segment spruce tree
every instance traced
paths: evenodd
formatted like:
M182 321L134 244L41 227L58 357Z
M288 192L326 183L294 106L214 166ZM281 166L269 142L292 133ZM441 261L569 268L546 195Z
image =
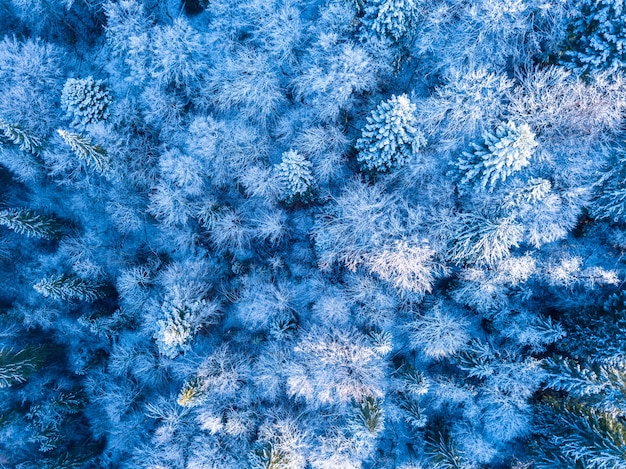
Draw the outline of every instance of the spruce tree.
M0 211L0 224L7 227L20 234L25 234L30 237L50 239L56 237L59 233L59 224L52 218L39 214L32 210L26 209L9 209Z
M384 411L382 399L369 396L360 401L353 400L352 405L352 413L347 418L349 427L356 435L364 435L367 437L375 437L384 430Z
M5 388L17 384L25 382L28 378L42 366L45 359L45 352L43 348L27 346L17 352L12 349L4 348L0 348L0 388Z
M43 279L34 285L34 289L44 297L59 300L68 301L72 300L87 301L93 301L104 296L100 286L88 281L69 275L61 274L51 276Z
M91 76L84 79L77 79L71 78L67 80L63 88L61 99L61 104L69 116L73 116L73 120L72 125L83 127L89 124L107 120L110 114L108 107L112 100L110 93L104 84L101 80L94 80Z
M172 305L165 303L162 308L165 317L157 321L158 329L155 336L160 353L169 358L174 358L182 352L189 350L191 346L190 342L200 325L194 324L194 313L193 309L186 305Z
M366 28L375 32L379 37L388 39L396 43L409 39L415 32L419 16L419 0L371 0L366 3L363 23Z
M366 126L356 144L356 148L359 152L357 158L361 168L365 172L371 174L388 172L393 169L405 165L422 148L426 145L426 141L421 131L417 129L416 107L405 94L398 96L393 96L388 100L383 102L373 110L368 118Z
M154 335L160 354L172 359L191 348L191 342L196 334L202 327L215 323L218 317L217 305L203 300L189 302L178 299L168 300L161 305L162 319L157 320L157 330Z
M539 469L567 469L571 468L600 469L619 468L626 467L626 426L623 421L623 415L600 411L576 401L561 402L557 400L549 400L538 408L536 425L538 436L535 448L538 458L535 465Z
M608 70L613 71L623 70L626 65L626 9L623 0L582 0L579 12L570 26L568 40L565 46L566 50L561 57L561 61L571 68L578 68L584 72Z
M293 150L283 153L281 163L275 166L278 177L283 189L282 200L288 204L299 202L310 202L314 193L314 180L311 162L301 154Z
M200 377L194 377L186 382L179 394L177 401L180 406L187 407L194 407L203 403L207 399L206 384Z
M38 445L39 451L53 455L65 452L64 456L70 456L68 450L73 446L72 432L79 434L87 429L81 428L80 415L87 404L87 397L81 389L75 388L71 390L64 390L49 398L32 404L26 416L28 423L25 427L29 434L29 441ZM87 456L89 452L89 444L85 444L83 456ZM61 464L53 467L79 467L83 466L66 466ZM75 452L69 460L80 456ZM61 456L59 462L63 460ZM57 458L52 456L53 460Z
M8 122L1 118L0 119L0 130L4 134L4 138L8 139L12 143L19 146L20 150L28 152L36 155L41 151L43 144L41 139L27 130L16 124Z
M483 133L483 142L478 144L472 143L472 152L463 152L463 156L458 161L457 166L462 176L462 184L478 184L482 189L487 188L492 192L497 182L504 181L513 174L528 166L538 144L535 140L535 135L526 123L519 126L511 120L497 127L494 133L488 132Z
M434 463L433 467L440 469L470 469L471 465L467 461L448 429L441 422L437 422L425 433L425 449L432 459Z
M596 307L573 311L564 318L569 327L568 334L558 345L564 352L542 361L547 374L545 398L536 407L536 433L533 449L536 454L538 469L562 469L571 468L602 469L626 467L626 362L626 352L624 327L626 323L626 293L614 293L608 297L601 308Z
M607 171L601 174L599 179L596 183L596 196L593 201L590 208L591 214L595 218L621 224L626 223L626 155L623 148L619 148L616 156L609 159Z
M93 145L90 138L82 136L78 134L68 132L61 129L56 130L63 140L81 160L83 160L90 166L102 174L110 168L110 159L106 151L98 145Z

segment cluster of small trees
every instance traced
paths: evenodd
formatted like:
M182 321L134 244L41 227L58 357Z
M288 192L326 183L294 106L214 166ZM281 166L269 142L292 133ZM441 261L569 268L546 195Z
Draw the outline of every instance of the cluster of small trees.
M598 0L406 0L208 1L101 0L51 3L0 0L0 268L0 466L27 468L145 467L157 469L244 468L618 468L626 465L625 325L626 301L623 293L626 205L623 117L626 27L623 2Z

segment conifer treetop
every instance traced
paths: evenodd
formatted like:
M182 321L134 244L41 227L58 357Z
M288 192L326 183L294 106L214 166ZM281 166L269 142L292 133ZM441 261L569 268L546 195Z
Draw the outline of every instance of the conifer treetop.
M303 155L294 150L290 150L283 153L281 163L275 166L278 177L283 187L283 200L288 203L292 203L298 201L306 202L310 200L313 194L314 180L311 162Z
M56 130L63 140L81 160L83 160L97 171L104 174L110 167L110 159L105 149L98 145L93 145L90 138L74 133L68 132L62 129Z
M478 183L479 187L486 188L492 191L498 181L504 181L513 174L528 166L538 144L535 139L535 135L527 124L518 125L511 120L498 126L494 132L484 132L482 142L478 144L472 142L473 151L463 153L456 164L463 176L462 183L467 184Z
M407 94L397 96L393 95L390 99L379 104L367 119L367 124L356 144L358 152L357 158L362 170L368 173L381 173L388 172L394 168L403 166L427 143L421 131L417 129L416 106L409 100Z
M112 100L111 95L102 80L95 80L90 76L84 79L71 78L66 81L62 91L61 104L68 114L74 117L72 125L83 127L89 124L107 120L110 115L108 107Z

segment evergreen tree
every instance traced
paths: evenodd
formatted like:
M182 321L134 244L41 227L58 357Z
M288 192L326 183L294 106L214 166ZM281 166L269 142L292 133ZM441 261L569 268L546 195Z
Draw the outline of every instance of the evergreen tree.
M39 293L45 297L65 301L76 300L90 302L103 297L104 294L100 286L89 281L84 280L77 277L63 274L57 274L43 279L34 285L34 289Z
M533 449L538 458L537 467L541 469L577 467L595 469L626 467L626 427L624 420L626 413L626 351L623 328L626 321L625 294L611 294L601 307L579 309L563 318L569 325L568 336L559 343L560 354L544 360L544 367L548 374L546 397L538 404L536 414L536 433Z
M561 59L564 63L572 68L579 68L585 72L606 70L613 71L623 70L626 65L626 6L622 0L583 0L578 2L579 10L574 20L569 27L569 38L564 46L567 50L563 52Z
M621 224L626 223L626 156L623 152L623 148L617 148L618 155L609 159L609 167L606 172L602 173L596 184L596 196L591 205L591 213L594 217L612 222Z
M180 392L177 400L178 404L184 407L194 407L203 403L208 396L207 395L204 381L195 376L194 378L186 382L183 388Z
M416 32L417 23L419 18L419 9L421 0L370 0L366 2L363 24L366 28L375 32L379 37L389 39L397 43L411 38Z
M30 434L29 440L38 444L40 452L49 452L62 446L66 443L67 434L71 423L72 417L80 413L84 408L86 404L86 395L80 391L64 391L41 403L36 403L30 406L29 412L26 415L29 422L28 427Z
M19 145L20 150L28 152L36 155L41 151L43 144L41 139L33 134L29 131L24 129L19 125L10 123L0 118L0 129L3 133L5 138L15 145Z
M135 318L127 311L123 309L117 309L111 314L106 314L101 311L91 312L81 315L78 319L78 323L85 327L92 333L98 336L112 339L117 338L124 329L132 329L136 324Z
M196 333L203 327L215 323L218 316L217 311L217 305L202 300L190 302L186 302L180 299L167 300L162 304L161 309L163 315L162 319L157 320L157 330L154 335L160 354L172 359L191 348L191 341ZM187 402L183 397L183 402Z
M110 159L106 151L98 145L93 145L90 138L76 134L67 132L61 129L56 130L63 140L81 160L83 160L90 166L102 174L110 168Z
M72 125L83 127L89 124L107 120L110 116L109 105L113 100L107 88L101 80L94 80L91 76L84 79L77 79L71 78L66 81L63 88L61 99L61 105L68 115L73 117Z
M287 455L274 445L267 443L251 453L249 458L250 469L289 469L292 467Z
M383 400L369 396L360 401L352 401L352 412L348 419L349 427L358 435L364 435L367 437L375 437L384 430L384 418L385 414L383 406Z
M43 365L45 358L45 353L44 348L28 346L16 352L12 349L0 348L0 388L4 388L24 382Z
M158 329L155 335L160 353L169 358L174 358L182 352L189 350L191 346L190 342L200 326L194 320L194 310L184 305L177 306L164 304L163 307L165 318L157 322Z
M626 222L626 185L622 185L620 181L612 180L607 183L600 189L598 197L591 208L591 214L596 218L603 219L622 224Z
M402 166L414 156L427 143L423 135L417 128L416 107L405 94L397 97L393 95L389 100L383 102L371 112L361 136L356 143L356 147L359 152L357 158L362 170L371 174L387 172L394 168Z
M27 209L9 209L0 211L0 225L3 225L21 234L25 234L30 237L50 239L56 237L59 233L59 224L52 218L39 214L34 211Z
M566 392L572 398L604 412L622 414L626 414L626 391L623 387L626 382L626 363L623 363L623 357L617 356L610 359L591 361L583 360L583 364L571 358L553 357L544 361L544 366L549 373L548 386L553 389Z
M314 181L311 162L302 155L294 150L283 153L281 163L275 166L279 181L282 185L283 191L282 199L288 204L296 202L307 202L311 200L313 196L314 186Z
M538 144L535 140L535 135L526 123L519 126L511 121L499 125L494 133L487 132L483 133L483 142L479 144L472 143L473 152L463 152L463 156L458 160L457 165L463 177L461 183L468 184L478 183L481 188L488 188L491 192L498 181L504 181L513 174L528 166Z
M437 422L432 428L429 428L425 438L427 452L431 457L434 463L434 468L439 469L471 469L472 465L467 460L464 455L458 447L457 443L450 434L449 429L445 428L441 423Z
M622 416L597 410L575 401L563 402L552 400L542 405L538 410L537 425L538 438L535 449L538 454L536 465L539 469L568 469L574 467L588 469L609 469L626 467L626 427Z

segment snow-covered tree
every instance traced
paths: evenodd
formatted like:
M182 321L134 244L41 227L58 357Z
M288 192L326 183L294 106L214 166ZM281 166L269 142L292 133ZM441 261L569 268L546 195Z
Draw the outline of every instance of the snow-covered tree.
M101 286L90 281L84 280L78 277L64 274L57 274L45 278L41 280L34 285L34 289L39 293L45 297L63 301L76 300L90 302L103 297L104 293Z
M545 398L538 403L536 413L536 434L533 447L539 468L589 467L595 469L624 466L626 462L626 427L623 420L626 413L626 395L624 384L626 377L625 349L622 330L626 315L626 310L623 293L614 293L605 298L604 303L590 308L579 307L563 315L567 336L557 343L557 354L543 360L543 365L547 373Z
M410 40L412 36L416 34L416 29L420 14L421 0L371 0L366 2L365 7L365 15L362 21L365 29L374 31L379 37L389 39L394 42L398 43L404 40Z
M442 82L427 99L415 100L420 123L429 141L434 141L446 148L459 149L467 140L468 136L482 133L498 125L502 119L502 114L508 94L515 84L506 74L484 66L455 64L442 71Z
M318 126L306 129L296 138L295 149L308 157L312 161L315 179L321 183L324 183L335 179L340 180L345 163L345 155L348 149L349 140L340 127L328 125L326 126Z
M313 196L314 186L314 181L311 162L306 159L303 155L293 150L283 153L281 163L276 165L275 169L283 191L282 198L286 203L291 204L295 202L307 202L311 200Z
M238 109L244 117L255 122L263 123L272 118L285 102L285 98L278 73L270 59L266 54L244 47L239 47L232 54L222 58L215 68L210 71L205 90L208 100L221 110L228 111L234 108Z
M580 213L578 203L572 201L565 191L556 191L549 180L542 178L531 178L526 181L518 180L510 185L504 200L504 208L517 218L524 228L524 240L537 247L564 237L575 227Z
M433 258L436 252L426 244L420 246L411 244L405 241L397 241L393 245L373 254L367 261L368 268L383 279L388 281L402 293L408 291L422 295L430 293L439 269Z
M448 255L453 262L460 263L475 263L481 265L491 265L509 256L511 248L518 246L523 234L521 225L510 217L486 218L480 215L472 213L462 213L457 219L458 223L454 231Z
M421 350L428 358L439 359L453 355L459 351L471 337L467 334L468 322L456 311L454 311L442 304L438 304L424 313L418 316L409 324L410 332L411 346L416 349Z
M377 86L377 72L384 70L383 64L375 61L364 47L347 40L342 40L335 34L328 34L322 33L316 48L311 51L311 56L301 62L299 69L300 73L293 78L292 82L296 98L300 99L305 103L312 106L318 118L323 122L338 121L342 114L351 111L356 103L356 98L361 94L375 90Z
M72 300L87 301L94 301L104 296L101 285L70 275L61 274L59 275L53 275L42 279L34 285L35 290L40 294L47 298L66 301Z
M0 114L7 122L19 124L36 135L43 136L48 134L54 127L58 112L58 91L62 85L60 81L63 72L61 65L64 56L63 47L42 38L27 38L20 40L9 32L0 42L0 88L3 98L0 102Z
M324 214L320 216L314 228L313 232L320 268L329 269L336 262L342 263L349 269L354 270L368 259L372 251L379 247L381 242L388 238L392 239L396 233L390 216L391 212L385 213L385 208L391 209L393 205L393 198L383 192L379 186L371 186L359 181L353 181L347 185L341 196L337 198L334 204L326 209Z
M18 145L20 150L32 153L36 155L41 151L43 144L42 139L29 131L16 124L10 123L0 118L0 129L3 133L5 138L15 145Z
M191 342L195 335L201 328L214 324L219 317L218 306L205 300L186 302L179 297L165 300L161 306L162 318L157 320L157 330L154 335L160 353L166 357L172 359L191 348Z
M472 466L467 457L459 447L458 443L450 433L449 429L444 427L440 424L437 428L433 428L428 431L425 438L427 454L431 457L434 463L434 467L444 469L470 469Z
M383 397L384 375L385 371L383 361L361 333L354 330L333 330L328 332L316 327L307 332L295 347L295 360L290 364L287 382L288 393L293 397L303 399L314 409L328 404L333 405L349 403L353 399L361 401L369 397Z
M611 157L608 161L609 166L596 183L596 196L591 205L591 212L594 217L612 222L621 224L626 222L626 186L624 177L626 172L626 156L622 155L623 149L617 149L618 155Z
M165 89L169 84L178 87L184 87L193 85L201 78L208 68L206 45L201 34L196 31L184 17L178 17L171 25L157 26L152 32L150 44L152 51L152 62L150 68L150 74L157 83Z
M68 115L73 118L72 125L83 127L87 125L107 120L110 115L109 106L112 102L112 98L106 86L102 80L95 80L90 76L84 79L79 79L71 78L66 81L63 88L61 98L61 105Z
M87 165L93 167L97 172L104 173L110 168L110 158L105 149L98 145L92 144L91 139L82 135L68 132L61 129L56 130L63 140L71 149L79 159L85 161Z
M422 133L417 127L416 107L406 95L394 96L378 105L367 119L367 123L356 145L358 151L357 158L362 170L371 174L387 172L395 168L400 167L415 156L418 151L427 144Z
M114 57L122 57L124 65L130 70L130 76L123 76L128 80L135 83L140 83L148 77L148 64L149 58L148 51L150 46L149 39L152 23L145 11L143 3L137 0L122 0L118 1L109 1L103 4L103 10L107 20L104 28L107 42Z
M308 38L301 16L300 5L294 2L276 3L260 3L253 8L254 13L252 17L256 27L254 33L255 42L259 43L261 48L267 52L280 63L294 64L301 52L303 43Z
M569 36L561 60L573 68L580 67L580 69L587 72L604 70L615 71L623 70L626 65L626 6L622 0L581 0L577 5L579 9L575 18L569 27Z
M9 228L20 234L25 234L30 237L49 239L56 237L59 233L60 224L55 219L38 213L32 210L23 209L0 210L0 224Z
M553 401L545 404L540 408L538 414L537 431L540 437L535 448L538 454L536 466L541 469L564 469L578 466L591 469L598 469L620 467L626 465L626 427L621 419L617 415L593 409L575 402L562 403Z
M385 414L382 400L371 397L367 397L360 402L354 401L352 407L352 413L348 418L348 423L349 427L354 433L360 437L370 438L374 438L384 430L384 426Z
M17 351L6 348L0 348L0 389L24 382L43 365L45 358L45 350L40 347L34 347L28 346Z
M489 132L483 133L483 140L480 144L472 143L472 152L463 152L463 156L458 159L457 166L463 177L462 184L477 184L483 189L488 188L491 192L499 181L504 181L513 174L528 166L538 144L535 139L535 135L526 123L519 126L511 120L498 126L494 133Z

